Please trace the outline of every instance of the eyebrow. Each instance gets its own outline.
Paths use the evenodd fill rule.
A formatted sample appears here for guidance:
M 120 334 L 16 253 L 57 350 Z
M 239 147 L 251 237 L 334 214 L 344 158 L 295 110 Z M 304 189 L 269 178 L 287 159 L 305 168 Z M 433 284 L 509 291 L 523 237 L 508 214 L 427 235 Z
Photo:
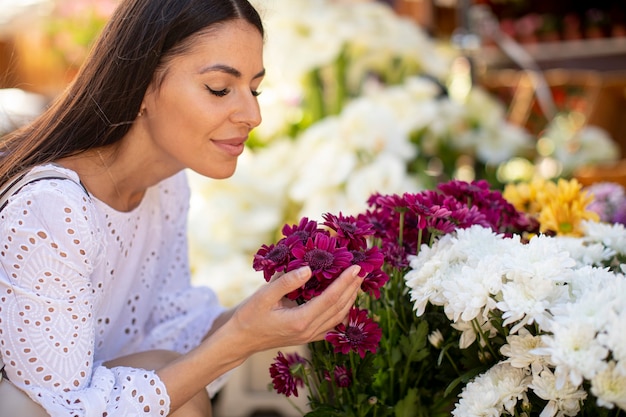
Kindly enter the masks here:
M 242 76 L 241 72 L 235 68 L 227 65 L 221 64 L 217 64 L 202 68 L 200 72 L 202 74 L 210 72 L 222 72 L 233 76 L 237 78 L 241 78 Z M 261 78 L 265 76 L 266 71 L 265 68 L 258 73 L 252 78 L 254 79 Z

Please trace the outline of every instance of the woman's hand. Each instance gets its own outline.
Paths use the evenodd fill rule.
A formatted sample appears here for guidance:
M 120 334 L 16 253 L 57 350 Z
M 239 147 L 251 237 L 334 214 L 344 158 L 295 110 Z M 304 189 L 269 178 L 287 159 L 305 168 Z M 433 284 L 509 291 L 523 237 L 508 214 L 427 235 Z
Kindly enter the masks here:
M 308 266 L 284 274 L 272 280 L 240 305 L 235 311 L 232 317 L 233 330 L 249 335 L 249 347 L 255 351 L 259 351 L 279 347 L 303 344 L 324 338 L 327 332 L 344 320 L 355 301 L 363 278 L 358 277 L 359 267 L 355 265 L 348 268 L 321 294 L 302 305 L 296 305 L 284 296 L 305 284 L 311 276 L 311 271 Z
M 357 275 L 361 268 L 355 265 L 347 269 L 321 294 L 302 305 L 294 305 L 285 296 L 306 283 L 311 276 L 311 270 L 307 267 L 286 273 L 276 278 L 262 287 L 235 309 L 233 313 L 224 315 L 225 322 L 206 337 L 198 347 L 156 371 L 167 387 L 172 402 L 171 406 L 173 410 L 186 403 L 209 383 L 227 371 L 239 365 L 254 353 L 281 347 L 299 345 L 324 338 L 327 333 L 346 318 L 357 297 L 363 279 Z

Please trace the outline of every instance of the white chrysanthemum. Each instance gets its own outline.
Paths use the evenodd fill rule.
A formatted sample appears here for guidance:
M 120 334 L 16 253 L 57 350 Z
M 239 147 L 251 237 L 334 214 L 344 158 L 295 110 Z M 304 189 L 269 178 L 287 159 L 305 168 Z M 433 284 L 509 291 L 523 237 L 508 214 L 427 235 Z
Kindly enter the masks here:
M 456 417 L 497 417 L 501 416 L 501 410 L 498 393 L 493 389 L 488 380 L 477 379 L 466 386 L 461 393 L 459 401 L 455 404 L 455 408 L 451 414 Z
M 484 90 L 480 88 L 472 88 L 462 103 L 466 111 L 463 120 L 464 125 L 476 126 L 471 129 L 462 129 L 454 136 L 454 140 L 451 144 L 454 148 L 465 152 L 471 155 L 476 155 L 480 161 L 495 164 L 502 163 L 512 157 L 533 149 L 534 143 L 529 133 L 523 129 L 507 122 L 504 116 L 505 110 L 501 103 L 496 100 Z
M 351 173 L 342 189 L 335 190 L 339 194 L 344 194 L 349 205 L 338 208 L 334 212 L 341 211 L 345 214 L 355 214 L 364 212 L 367 207 L 367 200 L 373 193 L 384 189 L 386 194 L 417 193 L 425 188 L 417 176 L 408 174 L 402 161 L 394 155 L 386 153 L 379 155 L 369 163 L 360 165 Z M 329 207 L 324 210 L 333 212 L 333 207 Z M 311 196 L 311 200 L 320 196 Z
M 609 317 L 616 308 L 616 304 L 622 304 L 621 297 L 615 297 L 617 287 L 621 279 L 613 273 L 607 270 L 588 266 L 584 266 L 572 272 L 568 287 L 571 298 L 570 302 L 555 305 L 551 310 L 554 317 L 552 321 L 559 321 L 563 318 L 567 321 L 579 321 L 588 323 L 599 332 L 604 329 Z M 545 329 L 550 330 L 549 324 Z
M 626 375 L 626 331 L 624 331 L 624 323 L 626 323 L 626 301 L 624 296 L 614 296 L 617 294 L 626 294 L 626 278 L 622 277 L 621 281 L 609 289 L 614 291 L 606 291 L 613 294 L 613 310 L 607 314 L 604 331 L 598 335 L 598 341 L 604 346 L 608 348 L 611 352 L 612 357 L 617 363 L 617 367 L 623 375 Z
M 465 417 L 478 416 L 500 416 L 505 410 L 512 415 L 518 401 L 527 399 L 526 391 L 531 378 L 523 370 L 514 368 L 505 363 L 496 364 L 486 372 L 467 384 L 460 395 L 459 401 L 452 412 L 453 416 Z
M 464 254 L 458 258 L 467 259 L 467 263 L 471 265 L 475 265 L 481 260 L 490 257 L 492 262 L 496 262 L 499 264 L 505 264 L 502 258 L 506 259 L 516 253 L 516 249 L 521 245 L 520 240 L 520 236 L 516 235 L 510 238 L 505 238 L 501 235 L 495 233 L 492 229 L 478 225 L 474 225 L 468 228 L 457 230 L 454 242 L 454 249 L 457 253 Z
M 416 258 L 411 258 L 410 265 L 412 269 L 405 277 L 406 282 L 410 289 L 411 300 L 415 302 L 415 306 L 418 316 L 422 314 L 427 303 L 443 306 L 449 317 L 455 321 L 459 320 L 470 321 L 479 314 L 486 314 L 495 307 L 494 301 L 490 296 L 499 293 L 502 283 L 503 268 L 501 260 L 507 258 L 520 243 L 519 237 L 508 239 L 494 233 L 491 229 L 478 226 L 473 226 L 466 229 L 458 229 L 456 233 L 443 236 L 430 247 L 423 246 Z
M 566 416 L 576 416 L 580 410 L 580 403 L 587 398 L 587 394 L 582 387 L 574 384 L 568 381 L 561 387 L 557 387 L 555 375 L 549 369 L 545 368 L 538 374 L 534 374 L 530 383 L 529 388 L 533 390 L 536 395 L 548 402 L 541 414 L 541 417 Z
M 388 73 L 397 78 L 398 66 L 389 64 L 399 58 L 405 74 L 425 73 L 443 80 L 450 70 L 450 57 L 440 51 L 423 30 L 411 20 L 397 15 L 391 8 L 379 2 L 370 1 L 361 3 L 358 8 L 346 2 L 327 0 L 291 0 L 287 2 L 272 0 L 253 0 L 265 23 L 266 36 L 264 59 L 268 66 L 263 86 L 264 93 L 259 100 L 265 120 L 256 133 L 268 139 L 277 132 L 281 132 L 288 123 L 297 122 L 302 115 L 299 107 L 306 88 L 302 81 L 312 70 L 328 68 L 336 62 L 343 52 L 347 55 L 346 74 L 348 87 L 357 91 L 372 72 L 379 72 L 384 79 Z M 273 110 L 277 109 L 285 115 L 281 126 L 279 114 Z
M 605 370 L 597 374 L 591 381 L 591 393 L 597 397 L 597 405 L 612 409 L 616 405 L 623 410 L 626 410 L 626 374 L 618 371 L 615 362 L 611 361 Z
M 421 316 L 424 312 L 428 302 L 439 305 L 444 304 L 441 287 L 441 281 L 456 268 L 460 268 L 458 260 L 453 257 L 454 253 L 450 250 L 453 246 L 453 234 L 444 235 L 444 236 L 435 242 L 432 247 L 422 245 L 417 256 L 410 256 L 409 259 L 411 270 L 405 274 L 404 278 L 406 284 L 409 288 L 410 299 L 414 304 L 414 308 L 417 316 Z
M 503 270 L 496 263 L 490 262 L 491 258 L 486 258 L 474 266 L 464 266 L 458 270 L 456 274 L 448 275 L 445 280 L 441 283 L 445 300 L 444 311 L 449 319 L 455 322 L 459 320 L 470 321 L 480 315 L 485 318 L 489 317 L 489 312 L 496 308 L 496 302 L 493 297 L 499 290 L 502 283 Z
M 615 223 L 611 224 L 598 222 L 584 221 L 583 224 L 583 228 L 585 231 L 585 236 L 591 240 L 603 243 L 607 247 L 621 254 L 626 254 L 626 227 L 620 223 Z
M 539 369 L 546 364 L 546 357 L 533 352 L 534 350 L 543 346 L 543 342 L 540 336 L 534 336 L 525 328 L 521 328 L 517 334 L 506 336 L 507 343 L 501 347 L 500 351 L 504 356 L 508 357 L 505 362 L 509 363 L 516 368 L 527 369 L 525 368 Z
M 539 236 L 532 239 L 528 244 L 519 246 L 514 256 L 509 258 L 509 271 L 506 275 L 507 282 L 502 286 L 502 301 L 498 302 L 498 307 L 503 313 L 504 325 L 515 323 L 510 332 L 514 333 L 520 328 L 528 324 L 537 323 L 541 326 L 548 322 L 551 316 L 549 310 L 554 304 L 567 300 L 567 290 L 562 282 L 566 280 L 576 262 L 569 257 L 568 253 L 560 249 L 554 240 L 548 237 Z
M 590 379 L 606 368 L 605 360 L 609 352 L 597 339 L 597 329 L 590 323 L 564 317 L 562 317 L 553 323 L 552 328 L 553 334 L 542 336 L 545 346 L 534 350 L 538 354 L 549 356 L 551 363 L 556 367 L 555 371 L 557 388 L 561 388 L 569 383 L 577 386 L 581 384 L 584 378 Z
M 474 137 L 474 147 L 476 155 L 480 161 L 496 165 L 505 162 L 518 155 L 523 154 L 528 150 L 532 149 L 533 141 L 531 136 L 527 131 L 520 127 L 508 122 L 503 118 L 498 124 L 494 126 L 483 127 L 478 131 L 474 132 L 481 132 Z
M 351 214 L 355 215 L 367 209 L 367 201 L 371 194 L 379 190 L 383 189 L 392 194 L 400 194 L 404 192 L 417 192 L 423 188 L 417 177 L 408 175 L 405 169 L 404 164 L 391 154 L 381 154 L 368 164 L 356 166 L 342 184 L 329 185 L 325 187 L 317 188 L 315 192 L 305 196 L 303 200 L 297 201 L 301 206 L 300 210 L 295 214 L 299 217 L 307 217 L 313 219 L 321 219 L 323 214 L 328 212 L 335 213 Z
M 583 238 L 564 236 L 556 236 L 554 238 L 562 249 L 570 254 L 570 255 L 576 262 L 578 267 L 586 265 L 595 266 L 600 266 L 615 256 L 615 251 L 598 242 L 595 242 L 588 238 Z
M 461 335 L 459 341 L 459 349 L 465 349 L 473 344 L 477 340 L 478 336 L 477 331 L 480 331 L 481 335 L 485 335 L 487 338 L 491 338 L 498 334 L 498 330 L 493 325 L 490 320 L 482 317 L 479 317 L 470 322 L 466 322 L 462 320 L 452 323 L 451 322 L 451 327 L 461 332 Z M 486 342 L 482 337 L 478 340 L 481 346 L 485 346 Z

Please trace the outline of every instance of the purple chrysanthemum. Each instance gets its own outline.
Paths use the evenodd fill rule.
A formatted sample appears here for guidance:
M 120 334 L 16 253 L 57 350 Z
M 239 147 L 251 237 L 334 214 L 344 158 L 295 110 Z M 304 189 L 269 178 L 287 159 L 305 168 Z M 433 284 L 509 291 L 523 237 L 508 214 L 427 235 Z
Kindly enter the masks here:
M 338 365 L 334 368 L 332 377 L 329 371 L 324 371 L 324 377 L 327 381 L 335 383 L 338 387 L 342 388 L 346 388 L 352 385 L 352 374 L 351 370 L 342 365 Z
M 283 394 L 288 397 L 292 395 L 298 396 L 297 387 L 304 387 L 303 374 L 306 360 L 296 353 L 288 354 L 285 356 L 282 352 L 278 352 L 278 356 L 274 360 L 269 369 L 274 388 L 278 393 Z
M 263 245 L 254 256 L 253 261 L 253 268 L 257 271 L 263 271 L 265 281 L 269 281 L 276 272 L 284 271 L 288 264 L 291 255 L 290 248 L 282 241 L 274 245 Z
M 288 266 L 288 270 L 293 270 L 308 265 L 311 269 L 313 276 L 323 279 L 330 280 L 335 278 L 345 269 L 351 265 L 352 255 L 345 247 L 338 245 L 335 238 L 319 233 L 308 239 L 305 245 L 296 246 L 291 250 L 294 258 Z
M 345 246 L 349 249 L 354 250 L 362 250 L 367 248 L 367 239 L 373 235 L 373 226 L 369 223 L 361 219 L 356 218 L 353 216 L 345 216 L 341 213 L 338 215 L 334 215 L 330 213 L 325 213 L 323 217 L 325 221 L 323 224 L 336 232 L 336 237 L 341 245 Z
M 366 293 L 375 299 L 379 299 L 381 294 L 380 290 L 389 280 L 389 275 L 381 269 L 378 269 L 367 275 L 361 285 L 361 289 Z
M 288 238 L 293 236 L 297 237 L 300 242 L 304 244 L 313 236 L 317 233 L 323 231 L 318 227 L 318 223 L 316 221 L 310 220 L 306 217 L 302 217 L 298 225 L 291 225 L 293 226 L 285 225 L 283 226 L 282 233 L 285 238 Z
M 378 324 L 368 317 L 368 311 L 354 307 L 350 311 L 347 326 L 342 323 L 336 326 L 335 330 L 328 333 L 325 339 L 334 346 L 334 352 L 337 353 L 347 354 L 351 351 L 357 352 L 361 358 L 364 358 L 367 351 L 375 353 L 382 335 L 382 331 Z

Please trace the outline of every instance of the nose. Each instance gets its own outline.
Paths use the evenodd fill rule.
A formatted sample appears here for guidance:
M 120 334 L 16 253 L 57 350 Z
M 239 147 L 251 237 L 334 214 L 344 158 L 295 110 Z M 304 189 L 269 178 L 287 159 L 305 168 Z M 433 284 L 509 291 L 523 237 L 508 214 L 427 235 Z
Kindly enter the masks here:
M 260 108 L 257 98 L 251 93 L 242 98 L 236 111 L 233 113 L 232 118 L 235 123 L 241 123 L 247 125 L 251 129 L 257 127 L 261 123 L 262 119 Z

